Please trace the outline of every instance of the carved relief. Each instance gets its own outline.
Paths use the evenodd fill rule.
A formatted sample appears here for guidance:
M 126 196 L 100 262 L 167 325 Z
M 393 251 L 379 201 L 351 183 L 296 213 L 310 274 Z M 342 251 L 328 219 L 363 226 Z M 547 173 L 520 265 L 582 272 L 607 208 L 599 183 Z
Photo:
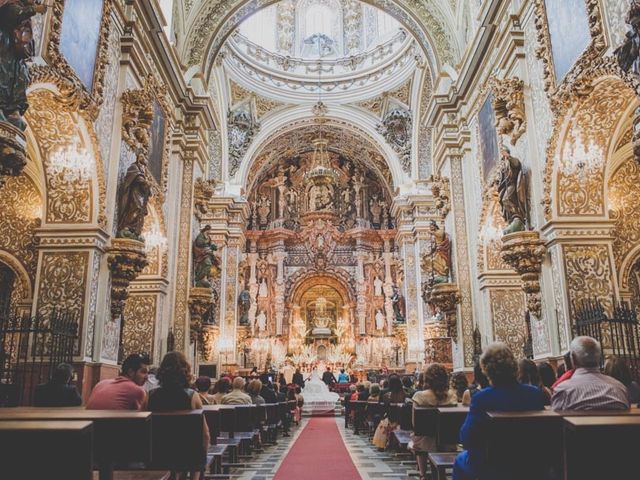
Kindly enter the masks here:
M 39 194 L 35 186 L 29 177 L 25 175 L 7 178 L 5 185 L 0 188 L 0 204 L 4 206 L 0 221 L 0 249 L 9 252 L 19 260 L 28 273 L 31 281 L 35 281 L 37 261 L 37 240 L 35 236 L 35 231 L 40 225 L 43 205 Z
M 640 243 L 640 219 L 637 214 L 638 205 L 640 205 L 640 166 L 635 160 L 629 159 L 622 164 L 610 178 L 608 192 L 609 215 L 615 222 L 615 228 L 613 236 L 613 251 L 616 268 L 619 273 L 623 262 L 631 251 Z
M 146 353 L 153 359 L 153 346 L 155 331 L 156 309 L 157 295 L 143 295 L 133 294 L 125 301 L 124 314 L 125 322 L 123 336 L 123 353 L 124 357 L 133 353 Z
M 524 99 L 524 82 L 517 77 L 508 79 L 499 79 L 493 76 L 490 82 L 492 92 L 493 106 L 496 117 L 496 128 L 499 134 L 511 136 L 511 144 L 515 145 L 526 129 L 526 123 Z
M 115 318 L 121 315 L 124 307 L 124 302 L 128 297 L 128 291 L 130 283 L 137 278 L 147 264 L 145 248 L 143 243 L 137 240 L 124 238 L 114 238 L 108 252 L 108 262 L 111 273 L 111 314 Z
M 517 357 L 523 357 L 523 348 L 526 338 L 525 319 L 524 321 L 525 309 L 522 291 L 513 289 L 489 289 L 489 295 L 493 324 L 494 336 L 495 340 L 504 342 L 508 345 Z
M 63 156 L 65 151 L 75 145 L 87 155 L 94 145 L 84 145 L 80 139 L 72 112 L 66 109 L 51 91 L 39 90 L 29 96 L 31 107 L 27 113 L 26 118 L 36 138 L 45 165 L 47 190 L 45 219 L 49 223 L 89 223 L 92 219 L 92 190 L 91 174 L 97 173 L 99 180 L 102 176 L 93 165 L 84 165 L 87 169 L 86 175 L 71 171 L 66 171 L 64 167 L 55 163 L 55 157 Z M 94 151 L 96 167 L 102 168 L 98 152 Z M 103 198 L 103 185 L 99 184 L 101 198 Z
M 188 300 L 190 281 L 190 274 L 189 267 L 191 259 L 191 234 L 193 183 L 193 165 L 194 159 L 190 156 L 186 156 L 183 161 L 182 186 L 180 202 L 179 227 L 179 236 L 176 266 L 177 271 L 176 282 L 176 292 L 173 322 L 173 331 L 175 338 L 175 349 L 181 351 L 185 348 L 185 323 L 187 318 Z
M 383 118 L 381 123 L 377 127 L 378 132 L 384 137 L 387 142 L 400 157 L 403 169 L 405 172 L 409 173 L 411 169 L 411 154 L 412 132 L 412 115 L 410 111 L 405 108 L 398 105 L 393 108 L 390 108 Z
M 249 147 L 254 137 L 260 129 L 260 124 L 256 119 L 250 104 L 246 103 L 229 111 L 227 118 L 228 129 L 229 161 L 229 176 L 234 176 L 240 165 L 243 156 Z
M 457 267 L 456 271 L 461 295 L 461 304 L 460 308 L 462 329 L 462 341 L 464 361 L 465 366 L 473 366 L 473 315 L 472 311 L 469 257 L 466 223 L 465 207 L 461 158 L 453 157 L 451 164 L 452 202 L 454 210 Z
M 592 299 L 600 299 L 606 311 L 612 312 L 613 284 L 613 279 L 608 247 L 606 245 L 595 244 L 591 245 L 563 245 L 567 289 L 571 312 L 575 312 L 574 306 L 579 306 L 583 300 Z
M 79 330 L 82 329 L 86 291 L 88 279 L 89 252 L 67 252 L 63 253 L 53 252 L 44 252 L 41 257 L 41 263 L 38 290 L 38 301 L 36 309 L 37 313 L 49 318 L 54 310 L 68 312 L 76 318 L 79 323 Z M 82 332 L 78 331 L 79 338 L 82 338 Z

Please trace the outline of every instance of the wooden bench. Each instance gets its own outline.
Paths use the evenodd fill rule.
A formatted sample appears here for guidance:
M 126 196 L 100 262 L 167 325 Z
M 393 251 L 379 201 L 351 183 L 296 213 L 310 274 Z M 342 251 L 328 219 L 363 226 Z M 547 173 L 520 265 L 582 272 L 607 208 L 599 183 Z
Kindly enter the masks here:
M 486 446 L 486 453 L 487 465 L 499 467 L 501 471 L 517 473 L 522 479 L 544 479 L 560 471 L 562 458 L 562 417 L 555 412 L 547 410 L 539 411 L 511 412 L 489 412 L 488 435 Z
M 129 463 L 148 463 L 151 459 L 151 413 L 119 410 L 88 410 L 80 408 L 9 408 L 0 410 L 0 421 L 10 420 L 21 421 L 93 421 L 93 459 L 101 473 L 101 480 L 107 480 L 113 478 L 114 465 L 121 465 Z
M 156 470 L 187 471 L 205 471 L 211 466 L 211 459 L 207 455 L 207 450 L 203 444 L 204 434 L 204 423 L 203 410 L 194 410 L 163 412 L 153 412 L 152 417 L 152 457 L 150 467 Z
M 459 444 L 459 433 L 469 411 L 469 407 L 439 407 L 437 409 L 438 413 L 436 419 L 436 443 L 439 448 L 443 448 L 444 446 L 455 445 Z
M 39 421 L 35 422 L 18 420 L 12 421 L 0 421 L 0 470 L 2 478 L 31 480 L 51 478 L 60 479 L 92 480 L 93 424 L 87 421 Z
M 431 466 L 431 480 L 447 480 L 447 471 L 452 470 L 458 453 L 428 453 L 428 461 Z
M 564 417 L 563 421 L 564 431 L 563 447 L 564 455 L 564 463 L 563 476 L 564 480 L 603 480 L 629 478 L 638 478 L 637 467 L 638 438 L 640 438 L 640 415 L 592 416 L 586 415 L 580 416 Z
M 210 444 L 208 452 L 213 458 L 211 469 L 212 473 L 217 474 L 227 472 L 229 468 L 237 462 L 238 450 L 240 446 L 240 439 L 221 437 L 220 410 L 234 407 L 221 405 L 203 406 L 203 411 L 210 433 Z M 225 455 L 228 455 L 228 463 L 223 461 Z

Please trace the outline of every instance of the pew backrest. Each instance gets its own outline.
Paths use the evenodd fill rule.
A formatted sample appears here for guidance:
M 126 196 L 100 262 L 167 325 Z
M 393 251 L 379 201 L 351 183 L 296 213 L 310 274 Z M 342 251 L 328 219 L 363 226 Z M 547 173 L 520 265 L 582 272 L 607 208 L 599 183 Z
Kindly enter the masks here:
M 203 444 L 203 410 L 190 410 L 186 411 L 162 412 L 152 413 L 152 468 L 180 471 L 199 471 L 206 463 L 206 451 Z

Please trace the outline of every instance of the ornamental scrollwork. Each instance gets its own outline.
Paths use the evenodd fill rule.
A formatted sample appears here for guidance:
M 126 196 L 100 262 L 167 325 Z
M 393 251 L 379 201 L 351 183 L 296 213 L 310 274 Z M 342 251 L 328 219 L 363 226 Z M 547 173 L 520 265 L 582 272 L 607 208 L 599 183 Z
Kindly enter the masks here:
M 229 111 L 227 119 L 228 125 L 229 163 L 229 175 L 234 176 L 240 166 L 243 157 L 250 145 L 254 137 L 258 132 L 260 128 L 260 123 L 255 119 L 249 104 L 243 104 L 237 108 Z
M 157 305 L 157 295 L 133 295 L 126 300 L 124 309 L 126 321 L 124 325 L 124 332 L 122 336 L 123 342 L 123 351 L 125 356 L 134 353 L 144 352 L 151 356 L 153 355 L 153 343 Z
M 412 113 L 407 109 L 400 106 L 396 106 L 388 111 L 384 116 L 381 123 L 378 124 L 377 130 L 385 139 L 392 148 L 399 156 L 404 172 L 409 173 L 411 169 L 412 120 Z
M 125 301 L 128 297 L 128 289 L 131 282 L 136 279 L 143 270 L 147 264 L 145 248 L 143 242 L 134 239 L 122 238 L 114 238 L 108 252 L 108 264 L 111 271 L 111 313 L 114 318 L 119 317 L 123 312 Z
M 515 145 L 520 137 L 524 134 L 527 125 L 525 113 L 524 94 L 524 82 L 520 79 L 516 77 L 508 79 L 500 79 L 493 77 L 490 82 L 492 92 L 493 106 L 496 117 L 496 127 L 499 134 L 511 136 L 511 144 Z

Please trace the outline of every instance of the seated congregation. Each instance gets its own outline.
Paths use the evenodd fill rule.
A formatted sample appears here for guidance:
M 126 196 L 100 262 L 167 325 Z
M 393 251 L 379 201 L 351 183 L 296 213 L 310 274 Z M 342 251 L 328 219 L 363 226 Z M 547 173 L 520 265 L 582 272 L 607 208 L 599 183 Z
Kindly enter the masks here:
M 399 455 L 415 455 L 420 478 L 424 479 L 485 480 L 526 480 L 630 478 L 633 455 L 629 452 L 640 429 L 639 388 L 624 358 L 608 356 L 601 372 L 602 351 L 599 343 L 591 337 L 575 337 L 557 372 L 548 362 L 538 364 L 528 359 L 518 360 L 504 343 L 494 343 L 486 347 L 474 371 L 473 382 L 469 385 L 465 375 L 457 372 L 450 375 L 441 364 L 429 364 L 420 375 L 414 388 L 411 378 L 392 375 L 380 384 L 367 382 L 353 386 L 345 396 L 345 426 L 352 426 L 356 434 L 368 434 L 373 444 L 380 450 L 392 450 Z
M 524 359 L 519 361 L 503 342 L 487 345 L 474 370 L 471 385 L 463 372 L 450 373 L 442 364 L 431 363 L 418 375 L 381 375 L 378 382 L 350 383 L 342 399 L 346 433 L 351 427 L 355 435 L 367 435 L 373 448 L 410 462 L 414 456 L 419 479 L 444 480 L 530 480 L 627 478 L 633 466 L 633 450 L 640 426 L 639 389 L 624 358 L 609 356 L 601 370 L 602 354 L 600 344 L 589 336 L 574 337 L 563 363 L 555 370 L 550 364 Z M 192 378 L 190 365 L 182 353 L 169 352 L 156 370 L 145 356 L 136 354 L 125 358 L 119 377 L 98 382 L 83 406 L 72 380 L 72 366 L 59 364 L 48 383 L 36 388 L 34 406 L 0 409 L 0 436 L 8 456 L 2 473 L 16 471 L 29 472 L 24 478 L 85 478 L 141 480 L 219 478 L 241 477 L 241 468 L 278 443 L 279 437 L 289 436 L 292 428 L 306 428 L 301 412 L 304 401 L 300 385 L 285 381 L 283 374 L 270 375 L 253 372 L 248 377 L 224 375 L 214 383 L 209 377 Z M 48 442 L 46 463 L 27 464 L 26 452 Z M 59 453 L 76 446 L 72 461 Z

